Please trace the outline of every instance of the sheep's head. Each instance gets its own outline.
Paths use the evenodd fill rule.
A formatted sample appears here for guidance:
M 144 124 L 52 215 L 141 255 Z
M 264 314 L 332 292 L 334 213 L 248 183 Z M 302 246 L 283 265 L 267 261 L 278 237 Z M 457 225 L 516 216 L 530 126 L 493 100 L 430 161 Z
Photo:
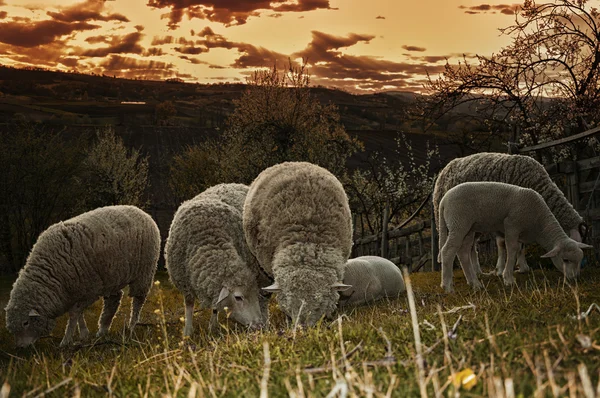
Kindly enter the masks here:
M 260 299 L 261 294 L 256 283 L 226 287 L 222 287 L 219 296 L 215 305 L 215 309 L 223 311 L 226 307 L 232 319 L 241 324 L 253 328 L 262 328 L 263 316 L 261 312 Z
M 32 308 L 28 309 L 13 305 L 9 304 L 6 308 L 6 324 L 7 328 L 15 337 L 17 347 L 26 347 L 36 342 L 39 338 L 50 334 L 55 324 L 55 320 L 43 315 L 36 309 Z
M 324 316 L 329 316 L 335 311 L 339 297 L 339 292 L 351 287 L 340 282 L 334 269 L 317 270 L 309 268 L 299 268 L 280 278 L 275 274 L 275 284 L 262 289 L 268 292 L 275 293 L 280 307 L 285 314 L 290 317 L 292 321 L 307 326 L 312 326 Z
M 578 242 L 570 238 L 559 242 L 554 247 L 554 248 L 547 253 L 541 256 L 543 258 L 551 258 L 554 265 L 569 279 L 574 279 L 578 277 L 580 272 L 580 265 L 583 258 L 583 253 L 582 249 L 589 249 L 594 247 L 580 242 Z

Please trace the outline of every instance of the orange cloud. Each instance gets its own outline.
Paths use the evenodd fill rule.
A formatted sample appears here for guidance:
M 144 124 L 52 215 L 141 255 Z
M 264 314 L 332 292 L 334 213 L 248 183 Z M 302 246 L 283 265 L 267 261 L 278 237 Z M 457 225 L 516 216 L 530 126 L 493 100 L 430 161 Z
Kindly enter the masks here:
M 405 45 L 401 47 L 407 51 L 418 52 L 422 52 L 426 51 L 426 48 L 415 46 Z
M 46 20 L 42 21 L 25 23 L 12 21 L 0 23 L 0 42 L 22 47 L 33 47 L 51 43 L 61 37 L 72 34 L 73 32 L 80 31 L 93 30 L 101 27 L 98 25 L 93 25 L 86 22 L 74 22 L 70 23 L 52 20 Z
M 466 14 L 471 14 L 471 15 L 491 13 L 494 14 L 497 12 L 507 15 L 512 15 L 519 10 L 522 6 L 522 4 L 511 4 L 513 5 L 505 4 L 494 5 L 486 4 L 479 4 L 481 5 L 471 6 L 468 7 L 463 5 L 459 6 L 460 9 L 464 9 Z
M 147 6 L 161 9 L 166 8 L 170 8 L 170 12 L 164 16 L 169 19 L 168 25 L 171 29 L 175 29 L 185 14 L 191 19 L 196 18 L 208 20 L 214 22 L 218 22 L 228 26 L 245 24 L 250 16 L 258 16 L 265 11 L 269 11 L 277 13 L 290 12 L 302 12 L 311 11 L 319 9 L 335 9 L 329 6 L 329 0 L 284 0 L 273 2 L 270 0 L 148 0 Z

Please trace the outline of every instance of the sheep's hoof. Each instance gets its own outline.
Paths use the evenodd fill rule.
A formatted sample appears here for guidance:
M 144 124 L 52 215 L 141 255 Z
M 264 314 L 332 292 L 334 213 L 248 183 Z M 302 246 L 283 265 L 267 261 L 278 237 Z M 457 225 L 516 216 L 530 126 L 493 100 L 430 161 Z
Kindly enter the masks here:
M 81 341 L 85 341 L 88 340 L 89 336 L 89 331 L 87 330 L 83 330 L 85 331 L 80 331 L 80 339 Z
M 108 331 L 107 329 L 102 329 L 102 328 L 98 330 L 96 334 L 96 338 L 100 338 L 106 335 Z
M 478 281 L 477 281 L 471 285 L 473 291 L 480 291 L 483 287 L 483 285 Z
M 512 286 L 516 283 L 515 282 L 514 278 L 505 278 L 504 281 L 504 285 L 507 286 Z
M 62 348 L 64 348 L 70 346 L 72 342 L 72 340 L 69 340 L 63 339 L 60 344 L 59 346 Z
M 448 293 L 452 293 L 454 292 L 454 288 L 452 284 L 446 285 L 442 284 L 441 286 L 447 294 Z
M 519 273 L 527 273 L 531 271 L 531 270 L 529 266 L 520 266 L 518 270 L 516 271 Z

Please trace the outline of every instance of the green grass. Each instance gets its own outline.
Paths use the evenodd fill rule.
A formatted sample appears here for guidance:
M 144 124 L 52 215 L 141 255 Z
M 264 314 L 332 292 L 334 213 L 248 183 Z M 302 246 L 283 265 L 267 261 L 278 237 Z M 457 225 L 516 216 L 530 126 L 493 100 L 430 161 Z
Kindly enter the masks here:
M 209 310 L 198 311 L 195 318 L 196 336 L 187 342 L 181 339 L 183 308 L 181 295 L 167 282 L 165 274 L 158 274 L 160 284 L 153 286 L 134 340 L 124 340 L 122 330 L 129 307 L 129 298 L 124 300 L 107 339 L 92 341 L 64 349 L 58 347 L 66 321 L 64 316 L 50 338 L 41 339 L 33 348 L 18 351 L 4 326 L 4 316 L 0 322 L 0 381 L 11 395 L 87 396 L 259 396 L 262 386 L 270 396 L 322 397 L 337 389 L 341 397 L 347 388 L 347 396 L 420 396 L 413 330 L 407 296 L 346 311 L 308 330 L 294 330 L 272 300 L 270 325 L 267 330 L 249 333 L 225 321 L 220 336 L 207 336 Z M 452 376 L 468 367 L 477 375 L 477 382 L 472 390 L 458 389 L 462 396 L 502 396 L 499 389 L 512 384 L 515 396 L 585 396 L 582 376 L 588 375 L 595 394 L 600 368 L 599 346 L 600 314 L 596 310 L 583 320 L 572 319 L 594 303 L 600 303 L 600 268 L 584 268 L 578 286 L 567 286 L 555 270 L 538 270 L 526 275 L 518 275 L 515 289 L 505 288 L 498 277 L 483 277 L 486 290 L 471 293 L 460 270 L 455 273 L 456 294 L 441 293 L 439 273 L 419 273 L 411 276 L 425 364 L 422 382 L 429 396 L 453 394 Z M 101 305 L 99 301 L 85 315 L 93 334 Z M 456 325 L 455 334 L 449 339 L 443 331 Z M 265 365 L 266 352 L 271 362 Z

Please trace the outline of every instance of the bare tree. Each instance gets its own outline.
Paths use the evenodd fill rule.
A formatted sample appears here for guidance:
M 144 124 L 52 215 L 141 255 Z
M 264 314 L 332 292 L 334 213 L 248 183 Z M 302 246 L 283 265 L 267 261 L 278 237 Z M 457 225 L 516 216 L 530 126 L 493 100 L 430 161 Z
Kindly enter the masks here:
M 433 95 L 426 99 L 425 111 L 427 117 L 434 118 L 451 110 L 468 107 L 493 123 L 503 122 L 511 127 L 503 129 L 506 141 L 510 139 L 513 131 L 520 131 L 518 139 L 522 145 L 530 145 L 578 133 L 597 122 L 600 115 L 599 80 L 600 52 L 600 31 L 598 11 L 589 5 L 589 0 L 557 0 L 551 3 L 537 4 L 531 0 L 525 0 L 512 25 L 500 30 L 502 34 L 510 36 L 513 42 L 490 57 L 477 55 L 474 63 L 465 57 L 458 65 L 446 64 L 445 72 L 438 78 L 429 78 L 428 87 Z

